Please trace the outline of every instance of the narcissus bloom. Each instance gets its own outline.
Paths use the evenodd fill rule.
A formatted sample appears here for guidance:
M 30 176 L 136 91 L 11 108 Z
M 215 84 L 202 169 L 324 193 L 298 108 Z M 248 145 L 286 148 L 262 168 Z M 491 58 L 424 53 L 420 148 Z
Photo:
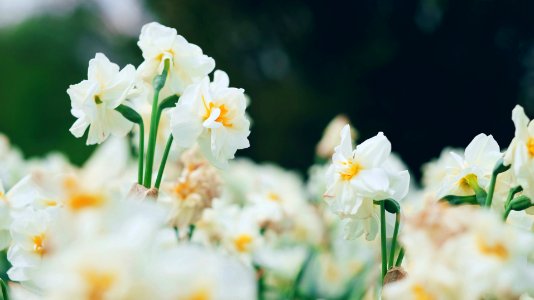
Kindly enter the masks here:
M 103 54 L 97 53 L 95 57 L 89 61 L 88 75 L 88 79 L 74 85 L 71 85 L 67 91 L 70 97 L 72 107 L 71 112 L 77 119 L 70 129 L 71 133 L 76 137 L 81 138 L 89 126 L 89 131 L 87 141 L 88 145 L 102 143 L 111 134 L 122 137 L 126 135 L 134 125 L 115 110 L 119 105 L 124 103 L 134 83 L 136 69 L 131 65 L 127 65 L 124 69 L 120 70 L 118 65 L 113 63 Z
M 447 195 L 471 195 L 476 194 L 467 182 L 473 179 L 477 181 L 479 186 L 483 188 L 487 188 L 494 167 L 498 160 L 502 155 L 498 144 L 491 135 L 478 134 L 466 148 L 463 157 L 454 152 L 449 153 L 453 159 L 447 161 L 446 169 L 447 173 L 437 193 L 437 197 L 443 197 Z
M 199 81 L 213 71 L 216 62 L 210 57 L 204 55 L 200 47 L 194 44 L 188 43 L 186 39 L 177 33 L 175 29 L 164 26 L 155 22 L 143 26 L 139 39 L 138 45 L 142 51 L 144 61 L 139 67 L 140 76 L 150 83 L 155 75 L 159 74 L 163 71 L 165 59 L 170 59 L 170 66 L 166 86 L 169 91 L 163 94 L 182 94 L 186 87 L 191 84 Z
M 182 155 L 181 160 L 182 169 L 178 176 L 164 182 L 157 201 L 165 205 L 168 209 L 169 224 L 183 230 L 188 226 L 197 222 L 205 209 L 210 207 L 213 200 L 221 195 L 221 183 L 219 177 L 218 170 L 214 167 L 199 154 L 197 147 L 187 151 Z
M 175 108 L 171 112 L 171 129 L 175 141 L 180 147 L 187 148 L 192 146 L 198 141 L 202 153 L 211 163 L 220 168 L 226 167 L 229 159 L 233 159 L 237 150 L 249 147 L 248 139 L 250 123 L 245 114 L 246 100 L 243 89 L 229 87 L 229 79 L 226 73 L 218 70 L 214 75 L 214 80 L 210 83 L 209 78 L 205 77 L 201 82 L 188 86 Z
M 519 183 L 523 188 L 524 192 L 523 193 L 530 197 L 534 197 L 534 122 L 528 119 L 522 107 L 518 105 L 512 110 L 512 117 L 515 127 L 515 136 L 504 156 L 505 164 L 510 165 L 514 175 Z
M 359 235 L 366 231 L 368 239 L 373 239 L 376 234 L 378 226 L 378 216 L 372 200 L 383 200 L 389 198 L 400 200 L 407 194 L 409 186 L 409 171 L 398 171 L 390 170 L 385 164 L 391 152 L 391 145 L 387 138 L 381 133 L 363 142 L 353 150 L 349 124 L 341 131 L 341 144 L 336 147 L 332 160 L 333 162 L 327 173 L 328 187 L 324 197 L 333 212 L 344 218 L 358 219 L 358 227 L 353 223 L 349 224 Z

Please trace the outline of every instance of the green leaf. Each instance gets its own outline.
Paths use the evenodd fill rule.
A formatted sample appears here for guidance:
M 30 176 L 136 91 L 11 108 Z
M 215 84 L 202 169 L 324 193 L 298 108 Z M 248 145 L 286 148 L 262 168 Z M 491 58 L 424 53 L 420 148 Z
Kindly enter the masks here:
M 164 99 L 159 105 L 159 109 L 162 110 L 168 108 L 174 107 L 176 104 L 179 98 L 179 96 L 177 95 L 173 95 Z
M 400 212 L 400 205 L 396 200 L 388 198 L 389 199 L 380 200 L 376 200 L 375 199 L 374 204 L 378 205 L 379 203 L 383 201 L 385 210 L 389 212 L 389 213 L 396 214 Z
M 480 204 L 477 200 L 477 199 L 476 195 L 462 196 L 450 195 L 448 195 L 444 197 L 439 201 L 443 201 L 447 202 L 452 205 L 459 205 L 468 204 L 475 205 Z
M 2 300 L 9 300 L 9 295 L 7 286 L 3 280 L 1 278 L 0 280 L 0 284 L 2 292 L 2 296 L 1 294 Z
M 530 198 L 524 195 L 522 195 L 515 198 L 510 202 L 510 206 L 511 210 L 520 211 L 530 208 L 532 205 Z
M 128 106 L 120 104 L 117 108 L 114 109 L 117 111 L 127 119 L 132 122 L 137 124 L 141 124 L 143 121 L 141 116 L 132 108 Z

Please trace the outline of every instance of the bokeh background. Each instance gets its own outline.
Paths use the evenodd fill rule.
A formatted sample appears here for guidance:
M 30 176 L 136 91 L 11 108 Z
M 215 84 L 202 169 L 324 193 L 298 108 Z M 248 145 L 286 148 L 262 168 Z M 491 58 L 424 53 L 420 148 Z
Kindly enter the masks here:
M 88 60 L 97 52 L 103 52 L 121 66 L 131 63 L 138 66 L 142 54 L 135 44 L 142 24 L 155 20 L 172 27 L 215 59 L 219 68 L 228 72 L 233 86 L 243 87 L 251 98 L 249 112 L 253 120 L 250 149 L 238 153 L 260 161 L 270 161 L 304 172 L 314 160 L 314 150 L 325 126 L 335 115 L 343 113 L 349 116 L 363 140 L 384 130 L 394 148 L 418 177 L 421 164 L 438 155 L 444 146 L 466 146 L 477 133 L 493 134 L 503 148 L 513 136 L 513 125 L 510 118 L 512 108 L 517 103 L 524 105 L 529 115 L 534 116 L 534 0 L 422 0 L 308 1 L 280 0 L 276 1 L 170 0 L 145 1 L 139 0 L 0 0 L 0 129 L 28 156 L 42 155 L 53 150 L 65 152 L 75 164 L 83 162 L 93 149 L 71 135 L 68 130 L 73 121 L 66 89 L 85 78 Z

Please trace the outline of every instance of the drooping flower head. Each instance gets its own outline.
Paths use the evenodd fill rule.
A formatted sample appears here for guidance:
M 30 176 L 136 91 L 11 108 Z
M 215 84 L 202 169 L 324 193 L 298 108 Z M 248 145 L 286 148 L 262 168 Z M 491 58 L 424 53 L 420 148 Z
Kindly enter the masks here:
M 206 77 L 199 83 L 188 86 L 175 108 L 171 112 L 171 130 L 177 145 L 184 148 L 188 148 L 198 142 L 202 153 L 208 160 L 216 166 L 222 168 L 226 167 L 228 160 L 233 158 L 237 150 L 249 147 L 248 139 L 250 123 L 246 116 L 245 111 L 247 103 L 243 89 L 229 87 L 229 79 L 226 73 L 219 70 L 215 72 L 213 83 Z
M 114 109 L 124 103 L 134 83 L 135 75 L 135 68 L 131 65 L 127 65 L 124 69 L 120 70 L 118 65 L 113 63 L 103 54 L 97 53 L 95 57 L 89 61 L 88 75 L 88 79 L 74 85 L 71 85 L 67 91 L 70 97 L 72 107 L 71 112 L 77 119 L 70 129 L 71 133 L 76 137 L 81 137 L 89 127 L 87 143 L 89 145 L 102 143 L 111 134 L 122 137 L 126 135 L 134 125 Z

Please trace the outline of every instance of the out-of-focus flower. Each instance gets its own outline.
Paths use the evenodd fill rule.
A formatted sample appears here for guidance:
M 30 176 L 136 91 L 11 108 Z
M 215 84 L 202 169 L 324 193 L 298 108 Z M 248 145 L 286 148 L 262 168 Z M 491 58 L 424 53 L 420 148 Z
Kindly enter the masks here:
M 26 171 L 26 163 L 23 158 L 22 153 L 10 143 L 9 139 L 4 135 L 0 133 L 0 161 L 2 162 L 0 165 L 0 179 L 3 183 L 7 189 L 11 188 L 14 184 L 24 176 Z
M 384 165 L 391 151 L 391 145 L 385 136 L 381 133 L 374 137 L 363 142 L 353 150 L 350 132 L 350 127 L 346 124 L 341 133 L 341 143 L 336 149 L 332 159 L 333 163 L 327 172 L 328 188 L 324 196 L 331 209 L 342 218 L 353 218 L 355 222 L 351 223 L 352 229 L 357 232 L 356 237 L 366 231 L 368 239 L 375 239 L 378 227 L 378 217 L 372 200 L 383 200 L 389 198 L 400 200 L 407 194 L 409 185 L 409 171 L 397 171 L 387 170 Z M 359 224 L 360 219 L 366 224 Z
M 491 135 L 479 134 L 473 140 L 466 148 L 463 157 L 454 152 L 449 153 L 454 160 L 448 160 L 446 168 L 447 173 L 437 193 L 438 199 L 447 195 L 472 195 L 475 193 L 468 183 L 471 180 L 476 180 L 481 188 L 487 188 L 494 167 L 500 157 L 502 157 L 499 146 Z
M 107 57 L 103 54 L 97 53 L 95 57 L 89 61 L 88 75 L 88 79 L 74 85 L 71 85 L 67 91 L 70 97 L 72 107 L 71 112 L 77 119 L 70 129 L 71 133 L 76 137 L 81 138 L 89 126 L 89 131 L 87 141 L 87 145 L 102 143 L 111 134 L 122 137 L 126 135 L 134 125 L 114 109 L 124 103 L 134 83 L 135 77 L 135 69 L 131 64 L 120 70 L 118 65 L 111 63 Z
M 215 69 L 215 61 L 210 57 L 204 55 L 200 47 L 190 43 L 183 37 L 177 34 L 175 29 L 167 27 L 155 22 L 143 26 L 139 39 L 138 45 L 142 51 L 144 61 L 139 67 L 139 71 L 142 78 L 150 84 L 155 76 L 162 73 L 165 60 L 170 60 L 170 66 L 166 85 L 162 92 L 163 96 L 167 96 L 176 94 L 181 95 L 189 84 L 198 82 Z
M 401 235 L 401 241 L 406 250 L 406 267 L 408 275 L 405 279 L 386 285 L 384 295 L 385 299 L 413 299 L 419 297 L 426 297 L 430 299 L 479 299 L 484 298 L 515 299 L 525 292 L 532 292 L 531 284 L 534 274 L 534 265 L 528 261 L 534 241 L 531 234 L 504 224 L 499 216 L 489 210 L 482 210 L 468 206 L 452 207 L 446 204 L 440 203 L 431 205 L 406 219 L 404 231 Z M 427 271 L 430 265 L 433 272 Z
M 177 179 L 169 180 L 164 182 L 158 198 L 159 203 L 160 202 L 169 206 L 169 223 L 181 229 L 197 222 L 204 210 L 211 207 L 212 200 L 220 196 L 221 190 L 221 184 L 217 170 L 206 161 L 200 154 L 197 148 L 193 148 L 182 155 L 181 164 L 181 173 Z
M 0 249 L 4 249 L 8 247 L 11 240 L 10 230 L 11 220 L 10 211 L 10 207 L 6 193 L 3 185 L 0 179 Z
M 515 135 L 505 154 L 504 160 L 505 164 L 510 165 L 519 185 L 521 185 L 523 189 L 523 193 L 532 199 L 534 196 L 534 122 L 528 119 L 522 107 L 518 105 L 512 110 L 512 117 L 515 127 Z
M 343 128 L 347 124 L 349 124 L 349 120 L 347 116 L 343 115 L 338 115 L 328 124 L 324 131 L 321 139 L 316 148 L 316 153 L 318 156 L 326 159 L 331 157 L 334 153 L 335 147 L 340 144 L 340 140 L 339 133 Z M 352 139 L 356 141 L 358 137 L 358 133 L 355 128 L 351 128 Z
M 158 262 L 156 268 L 160 273 L 161 281 L 158 285 L 160 289 L 164 290 L 168 297 L 161 299 L 207 299 L 222 300 L 245 299 L 257 299 L 256 280 L 255 273 L 251 266 L 246 266 L 236 259 L 198 246 L 190 245 L 178 247 L 164 255 Z
M 209 78 L 205 77 L 201 82 L 188 86 L 175 108 L 171 112 L 171 130 L 177 145 L 184 148 L 188 148 L 198 141 L 201 151 L 208 160 L 216 166 L 222 168 L 226 167 L 229 159 L 233 159 L 237 150 L 249 147 L 248 135 L 250 123 L 245 114 L 246 102 L 243 90 L 229 87 L 229 79 L 225 72 L 216 70 L 213 82 L 209 83 Z
M 462 149 L 450 148 L 446 148 L 441 151 L 440 155 L 438 158 L 426 163 L 422 167 L 422 184 L 425 190 L 429 192 L 435 193 L 443 182 L 447 175 L 448 166 L 454 164 L 456 156 L 460 156 L 460 152 L 461 153 L 465 151 Z M 451 153 L 455 153 L 455 155 L 451 155 Z
M 31 209 L 27 209 L 17 213 L 14 217 L 11 227 L 12 244 L 8 251 L 8 259 L 12 266 L 7 273 L 11 280 L 22 282 L 26 284 L 33 279 L 34 273 L 39 269 L 43 257 L 49 253 L 50 249 L 48 243 L 49 228 L 52 217 L 49 212 L 43 211 L 36 211 Z

